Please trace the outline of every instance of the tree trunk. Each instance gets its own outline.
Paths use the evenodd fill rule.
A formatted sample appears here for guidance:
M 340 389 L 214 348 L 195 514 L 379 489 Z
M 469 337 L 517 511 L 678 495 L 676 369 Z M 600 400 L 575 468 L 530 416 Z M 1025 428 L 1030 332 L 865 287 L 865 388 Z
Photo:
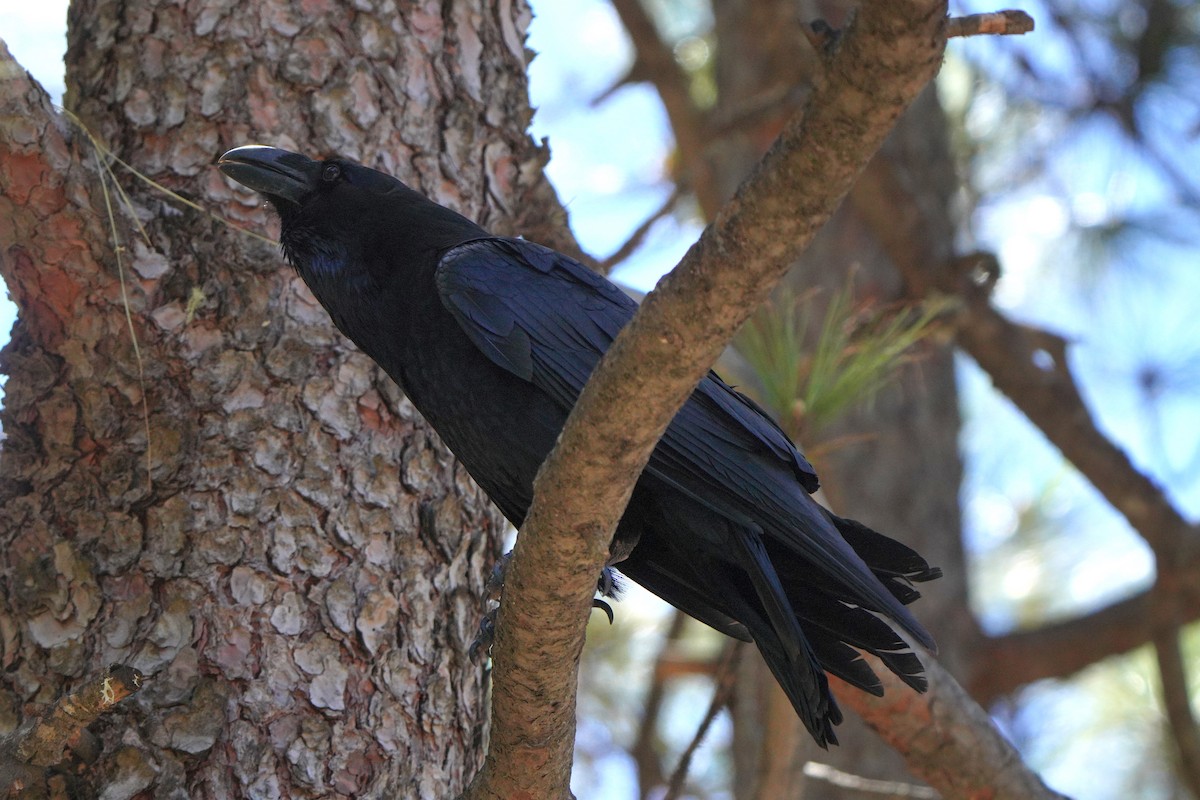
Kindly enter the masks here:
M 8 377 L 2 420 L 6 436 L 0 465 L 1 717 L 5 730 L 19 724 L 25 703 L 47 703 L 114 662 L 146 673 L 146 688 L 95 727 L 100 755 L 76 780 L 80 797 L 448 797 L 460 790 L 479 764 L 486 732 L 484 673 L 465 656 L 481 610 L 482 581 L 503 529 L 500 517 L 393 384 L 341 336 L 273 247 L 226 227 L 113 164 L 123 194 L 101 178 L 98 155 L 80 126 L 59 115 L 0 52 L 0 267 L 21 314 L 2 359 Z M 71 6 L 65 105 L 93 137 L 143 175 L 252 231 L 274 232 L 262 203 L 222 178 L 211 164 L 228 147 L 263 141 L 316 154 L 338 152 L 398 175 L 435 199 L 504 232 L 545 219 L 537 233 L 552 241 L 563 215 L 541 173 L 544 155 L 528 137 L 524 33 L 530 12 L 522 0 L 428 0 L 383 13 L 331 4 L 122 2 L 90 0 Z

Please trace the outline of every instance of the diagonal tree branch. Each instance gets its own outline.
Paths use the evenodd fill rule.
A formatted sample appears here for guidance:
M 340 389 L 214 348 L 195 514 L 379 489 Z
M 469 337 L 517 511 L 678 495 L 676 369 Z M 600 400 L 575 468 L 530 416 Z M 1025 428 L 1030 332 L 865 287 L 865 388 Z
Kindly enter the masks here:
M 684 790 L 692 761 L 696 753 L 720 711 L 728 705 L 732 694 L 736 679 L 736 665 L 744 649 L 745 642 L 733 641 L 727 643 L 716 670 L 713 694 L 709 707 L 691 740 L 681 755 L 668 783 L 667 790 L 662 800 L 677 800 Z
M 989 374 L 995 384 L 1131 524 L 1154 551 L 1162 580 L 1164 570 L 1175 575 L 1173 607 L 1181 622 L 1200 618 L 1200 596 L 1183 588 L 1200 582 L 1200 526 L 1188 523 L 1155 483 L 1134 467 L 1127 455 L 1097 428 L 1066 363 L 1066 342 L 1059 336 L 1014 323 L 991 305 L 988 292 L 1000 267 L 987 255 L 968 256 L 953 264 L 941 264 L 927 244 L 932 241 L 931 224 L 901 177 L 881 158 L 871 163 L 851 198 L 907 282 L 913 296 L 947 293 L 964 298 L 957 325 L 958 344 Z M 1153 632 L 1163 628 L 1163 606 L 1154 597 L 1160 590 L 1150 590 L 1083 617 L 990 639 L 978 645 L 986 652 L 976 660 L 980 665 L 1006 664 L 1005 668 L 971 676 L 970 687 L 978 701 L 987 703 L 1035 679 L 1066 676 L 1109 655 L 1121 653 L 1151 642 Z
M 1187 522 L 1153 481 L 1134 467 L 1126 454 L 1099 431 L 1078 391 L 1065 359 L 1065 349 L 1054 338 L 1010 322 L 983 297 L 973 296 L 961 316 L 957 339 L 995 383 L 1130 523 L 1159 557 L 1179 568 L 1200 558 L 1200 528 Z M 1053 361 L 1052 367 L 1044 370 L 1038 363 L 1048 354 Z
M 607 556 L 607 548 L 635 481 L 666 425 L 727 342 L 836 207 L 900 113 L 938 69 L 944 44 L 945 4 L 935 2 L 866 3 L 831 55 L 824 84 L 813 94 L 803 115 L 791 121 L 762 162 L 673 273 L 661 282 L 597 368 L 536 481 L 534 503 L 519 535 L 507 578 L 494 649 L 493 736 L 485 765 L 465 796 L 567 798 L 574 725 L 576 675 L 595 579 Z M 970 744 L 1000 738 L 978 709 Z M 962 742 L 941 742 L 944 757 Z M 911 744 L 896 737 L 896 745 L 906 753 Z M 959 761 L 976 757 L 961 751 Z
M 1034 28 L 1034 19 L 1024 11 L 1016 10 L 1007 10 L 996 12 L 970 15 L 952 18 L 948 21 L 947 38 L 983 35 L 1019 35 L 1032 32 Z
M 661 643 L 645 700 L 634 744 L 629 750 L 634 760 L 638 777 L 639 797 L 645 800 L 650 797 L 652 792 L 666 782 L 658 746 L 659 741 L 657 729 L 664 700 L 666 696 L 666 679 L 661 668 L 662 663 L 676 645 L 682 634 L 687 617 L 681 611 L 675 610 L 669 627 Z
M 1027 684 L 1041 679 L 1066 677 L 1106 657 L 1128 652 L 1149 642 L 1152 632 L 1172 623 L 1165 615 L 1171 610 L 1156 600 L 1157 590 L 1150 589 L 1085 615 L 1031 629 L 993 637 L 981 636 L 977 659 L 980 669 L 969 677 L 967 685 L 973 697 L 985 706 Z M 1200 597 L 1194 592 L 1183 592 L 1178 599 L 1173 611 L 1180 623 L 1200 619 Z M 1200 569 L 1181 574 L 1180 582 L 1200 586 Z M 995 664 L 1003 664 L 1005 669 L 996 669 Z
M 903 683 L 874 657 L 867 655 L 867 659 L 884 683 L 884 697 L 868 695 L 836 678 L 830 680 L 837 700 L 854 709 L 881 737 L 905 756 L 907 766 L 914 775 L 933 786 L 946 798 L 989 798 L 993 800 L 1063 800 L 1064 796 L 1047 788 L 1037 775 L 1027 769 L 1013 746 L 995 731 L 985 711 L 975 703 L 944 669 L 930 658 L 922 658 L 929 684 L 928 692 L 922 696 L 905 690 Z
M 958 343 L 977 361 L 993 381 L 1132 525 L 1159 557 L 1169 556 L 1168 562 L 1179 568 L 1200 558 L 1200 527 L 1187 522 L 1155 483 L 1133 466 L 1126 454 L 1099 431 L 1077 388 L 1065 359 L 1065 342 L 1057 336 L 1012 323 L 991 305 L 985 285 L 977 281 L 984 258 L 964 259 L 957 264 L 939 264 L 928 248 L 929 227 L 916 199 L 886 162 L 875 160 L 851 197 L 907 282 L 914 296 L 940 292 L 963 297 L 966 302 L 958 320 Z M 1049 356 L 1050 368 L 1043 366 Z
M 682 188 L 678 184 L 662 204 L 644 220 L 616 250 L 596 265 L 596 271 L 608 275 L 614 268 L 634 254 L 641 246 L 655 224 L 673 211 L 682 194 Z

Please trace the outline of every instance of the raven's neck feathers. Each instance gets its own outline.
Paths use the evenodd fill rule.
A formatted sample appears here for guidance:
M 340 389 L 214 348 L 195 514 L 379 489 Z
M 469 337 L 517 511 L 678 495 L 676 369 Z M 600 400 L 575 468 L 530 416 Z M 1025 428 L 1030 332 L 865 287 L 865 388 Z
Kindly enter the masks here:
M 444 252 L 457 245 L 491 235 L 485 230 L 460 214 L 433 202 L 397 181 L 380 192 L 352 185 L 302 206 L 280 207 L 282 247 L 287 258 L 343 333 L 397 377 L 401 366 L 426 333 L 412 327 L 446 315 L 439 305 L 434 276 Z
M 397 181 L 385 193 L 358 192 L 352 187 L 324 202 L 280 208 L 282 248 L 287 259 L 315 291 L 318 283 L 335 280 L 345 288 L 381 289 L 397 280 L 407 283 L 432 275 L 443 252 L 461 243 L 489 236 L 488 232 L 464 216 L 431 201 L 421 194 Z

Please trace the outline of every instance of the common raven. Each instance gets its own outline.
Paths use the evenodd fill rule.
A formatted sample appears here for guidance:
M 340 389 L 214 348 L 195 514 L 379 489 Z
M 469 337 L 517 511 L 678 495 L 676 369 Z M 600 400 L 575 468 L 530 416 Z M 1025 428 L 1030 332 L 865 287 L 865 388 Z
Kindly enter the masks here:
M 229 151 L 218 162 L 223 173 L 265 196 L 280 214 L 282 251 L 344 334 L 388 372 L 508 519 L 519 528 L 531 504 L 533 480 L 592 370 L 637 306 L 607 279 L 560 253 L 521 239 L 498 237 L 386 174 L 337 158 L 318 161 L 280 149 L 249 145 Z M 912 550 L 858 523 L 832 515 L 809 497 L 819 485 L 812 466 L 762 409 L 709 372 L 671 423 L 639 480 L 610 547 L 625 574 L 676 607 L 721 632 L 756 644 L 807 728 L 821 746 L 837 742 L 832 727 L 843 719 L 828 687 L 825 670 L 872 694 L 883 694 L 880 682 L 855 648 L 873 653 L 906 683 L 921 692 L 926 686 L 921 663 L 886 619 L 931 650 L 934 641 L 904 606 L 919 596 L 910 584 L 940 575 Z

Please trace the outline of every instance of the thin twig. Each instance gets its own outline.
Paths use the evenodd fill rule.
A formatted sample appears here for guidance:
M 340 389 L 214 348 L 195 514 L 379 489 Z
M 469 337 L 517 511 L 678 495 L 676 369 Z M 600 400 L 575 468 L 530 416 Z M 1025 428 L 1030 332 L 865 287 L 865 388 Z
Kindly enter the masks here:
M 628 79 L 635 80 L 644 75 L 658 93 L 670 122 L 686 181 L 694 193 L 706 220 L 713 220 L 722 202 L 705 155 L 709 141 L 704 116 L 692 101 L 688 77 L 679 66 L 671 46 L 663 41 L 654 22 L 642 4 L 643 0 L 612 0 L 613 7 L 630 37 L 636 54 Z
M 1200 797 L 1200 728 L 1192 709 L 1188 685 L 1187 667 L 1182 652 L 1179 639 L 1181 629 L 1176 625 L 1161 626 L 1154 634 L 1153 639 L 1161 685 L 1163 706 L 1177 751 L 1179 776 L 1188 787 L 1193 796 Z M 1161 602 L 1171 603 L 1171 593 L 1162 591 Z
M 241 227 L 157 182 L 123 160 L 96 138 L 82 121 L 72 112 L 65 108 L 57 108 L 61 113 L 85 134 L 96 151 L 123 167 L 140 180 L 173 200 L 187 207 L 204 214 L 214 221 L 249 237 L 274 246 L 278 246 L 278 241 Z M 149 239 L 133 211 L 133 207 L 122 189 L 120 190 L 136 223 L 149 244 Z M 113 178 L 114 184 L 119 185 L 109 166 L 105 163 L 104 167 Z
M 151 474 L 153 463 L 151 434 L 144 365 L 135 326 L 133 320 L 126 285 L 127 281 L 122 254 L 124 250 L 115 218 L 108 187 L 108 177 L 98 149 L 93 151 L 99 171 L 99 176 L 110 228 L 114 256 L 116 261 L 123 308 L 133 347 L 138 374 L 146 442 L 147 491 L 152 491 L 153 487 Z
M 677 183 L 674 189 L 663 203 L 633 231 L 624 243 L 597 265 L 597 271 L 607 275 L 616 266 L 631 256 L 643 243 L 646 237 L 655 224 L 670 213 L 678 202 L 684 191 L 682 183 Z
M 1023 10 L 1004 10 L 995 12 L 953 17 L 947 20 L 947 38 L 983 35 L 1020 35 L 1034 31 L 1035 20 Z
M 839 770 L 830 765 L 816 762 L 807 762 L 803 770 L 805 776 L 828 783 L 834 786 L 860 793 L 897 798 L 918 798 L 922 800 L 938 800 L 941 795 L 930 787 L 887 780 L 870 779 Z
M 728 704 L 735 682 L 735 666 L 742 649 L 743 643 L 735 641 L 728 645 L 716 673 L 716 684 L 711 702 L 707 711 L 691 741 L 683 752 L 669 782 L 667 791 L 661 800 L 677 800 L 683 790 L 694 755 L 720 711 Z
M 639 797 L 648 798 L 650 792 L 663 783 L 662 765 L 659 757 L 657 729 L 665 693 L 665 680 L 658 666 L 673 648 L 680 638 L 687 618 L 682 612 L 675 610 L 671 622 L 655 660 L 655 668 L 652 672 L 635 742 L 629 751 L 635 762 L 639 785 Z

